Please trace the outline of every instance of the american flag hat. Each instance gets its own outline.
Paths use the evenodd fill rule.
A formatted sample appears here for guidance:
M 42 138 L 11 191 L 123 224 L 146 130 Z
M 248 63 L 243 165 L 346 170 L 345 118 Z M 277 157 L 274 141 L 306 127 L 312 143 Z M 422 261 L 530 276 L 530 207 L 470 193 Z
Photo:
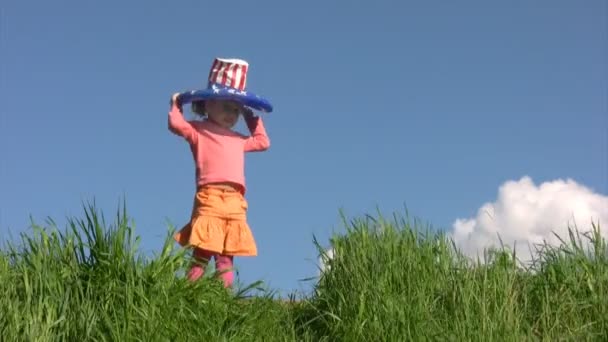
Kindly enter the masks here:
M 188 103 L 194 101 L 202 101 L 210 99 L 230 99 L 241 103 L 244 105 L 263 112 L 272 112 L 273 108 L 269 101 L 266 99 L 246 90 L 247 74 L 249 67 L 249 63 L 241 59 L 237 59 L 215 58 L 213 63 L 209 72 L 207 88 L 199 90 L 194 90 L 182 93 L 179 96 L 181 103 Z

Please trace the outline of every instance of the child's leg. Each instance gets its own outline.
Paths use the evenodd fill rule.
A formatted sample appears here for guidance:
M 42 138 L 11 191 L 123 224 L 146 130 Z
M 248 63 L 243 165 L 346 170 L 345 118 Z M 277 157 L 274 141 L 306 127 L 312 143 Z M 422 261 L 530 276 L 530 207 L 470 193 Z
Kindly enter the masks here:
M 232 287 L 234 279 L 234 274 L 232 269 L 233 267 L 233 256 L 227 255 L 216 255 L 216 269 L 220 274 L 220 278 L 223 280 L 225 288 Z
M 192 266 L 187 276 L 189 280 L 194 281 L 200 278 L 204 273 L 204 267 L 206 266 L 213 255 L 213 253 L 199 248 L 194 248 L 193 256 L 196 261 Z

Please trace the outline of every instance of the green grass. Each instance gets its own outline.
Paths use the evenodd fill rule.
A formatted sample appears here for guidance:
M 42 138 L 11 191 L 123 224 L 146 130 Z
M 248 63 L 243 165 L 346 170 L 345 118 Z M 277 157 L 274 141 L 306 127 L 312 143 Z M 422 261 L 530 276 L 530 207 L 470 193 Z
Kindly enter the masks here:
M 595 224 L 591 235 L 572 233 L 560 248 L 545 248 L 533 267 L 524 270 L 507 250 L 494 251 L 486 263 L 473 265 L 456 252 L 450 240 L 441 234 L 432 233 L 405 219 L 384 220 L 380 215 L 345 221 L 346 234 L 333 237 L 335 256 L 329 263 L 330 269 L 318 280 L 312 293 L 294 302 L 279 301 L 271 290 L 254 295 L 263 285 L 256 282 L 245 288 L 227 292 L 212 275 L 196 283 L 187 282 L 182 275 L 190 261 L 188 252 L 175 247 L 169 230 L 164 248 L 153 258 L 142 258 L 138 252 L 138 240 L 123 206 L 109 225 L 95 207 L 85 206 L 82 219 L 70 219 L 67 228 L 60 231 L 50 219 L 44 228 L 34 224 L 29 234 L 22 234 L 18 242 L 9 241 L 0 253 L 0 335 L 3 341 L 403 341 L 416 340 L 465 341 L 554 341 L 561 340 L 600 341 L 608 339 L 608 249 Z

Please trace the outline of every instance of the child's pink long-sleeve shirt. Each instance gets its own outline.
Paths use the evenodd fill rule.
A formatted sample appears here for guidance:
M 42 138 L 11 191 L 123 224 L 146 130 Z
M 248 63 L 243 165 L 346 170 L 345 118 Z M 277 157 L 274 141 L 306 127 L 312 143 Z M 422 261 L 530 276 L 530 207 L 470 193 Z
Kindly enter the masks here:
M 186 121 L 179 107 L 174 104 L 169 112 L 168 123 L 170 131 L 184 138 L 190 145 L 196 168 L 196 185 L 200 186 L 208 183 L 219 182 L 232 182 L 242 186 L 241 192 L 245 194 L 244 152 L 263 151 L 269 148 L 270 142 L 261 118 L 257 117 L 246 118 L 247 125 L 251 133 L 250 138 L 237 132 L 227 129 L 207 120 L 203 121 Z

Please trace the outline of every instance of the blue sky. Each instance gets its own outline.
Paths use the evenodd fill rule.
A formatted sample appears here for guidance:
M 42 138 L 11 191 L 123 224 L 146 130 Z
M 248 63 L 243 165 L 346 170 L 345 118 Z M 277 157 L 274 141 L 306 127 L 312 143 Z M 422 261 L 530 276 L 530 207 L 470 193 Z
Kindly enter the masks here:
M 502 183 L 528 176 L 538 183 L 569 177 L 604 197 L 608 192 L 608 46 L 606 1 L 400 1 L 348 2 L 316 1 L 296 2 L 110 1 L 4 1 L 1 6 L 0 231 L 2 239 L 28 229 L 30 215 L 41 224 L 48 215 L 62 225 L 66 216 L 81 216 L 83 201 L 94 201 L 111 218 L 123 197 L 141 238 L 141 248 L 148 253 L 158 252 L 168 229 L 168 221 L 180 227 L 189 218 L 194 188 L 194 170 L 188 145 L 167 130 L 168 99 L 173 92 L 203 88 L 213 57 L 243 58 L 250 63 L 247 89 L 271 99 L 276 111 L 263 117 L 273 145 L 268 152 L 247 155 L 249 219 L 259 247 L 259 257 L 236 259 L 241 283 L 264 279 L 271 288 L 286 291 L 309 287 L 298 280 L 316 275 L 316 251 L 312 242 L 313 233 L 325 244 L 333 229 L 340 229 L 340 208 L 350 217 L 379 210 L 385 213 L 401 212 L 406 205 L 411 214 L 442 230 L 451 230 L 456 219 L 474 216 L 482 204 L 494 200 Z

